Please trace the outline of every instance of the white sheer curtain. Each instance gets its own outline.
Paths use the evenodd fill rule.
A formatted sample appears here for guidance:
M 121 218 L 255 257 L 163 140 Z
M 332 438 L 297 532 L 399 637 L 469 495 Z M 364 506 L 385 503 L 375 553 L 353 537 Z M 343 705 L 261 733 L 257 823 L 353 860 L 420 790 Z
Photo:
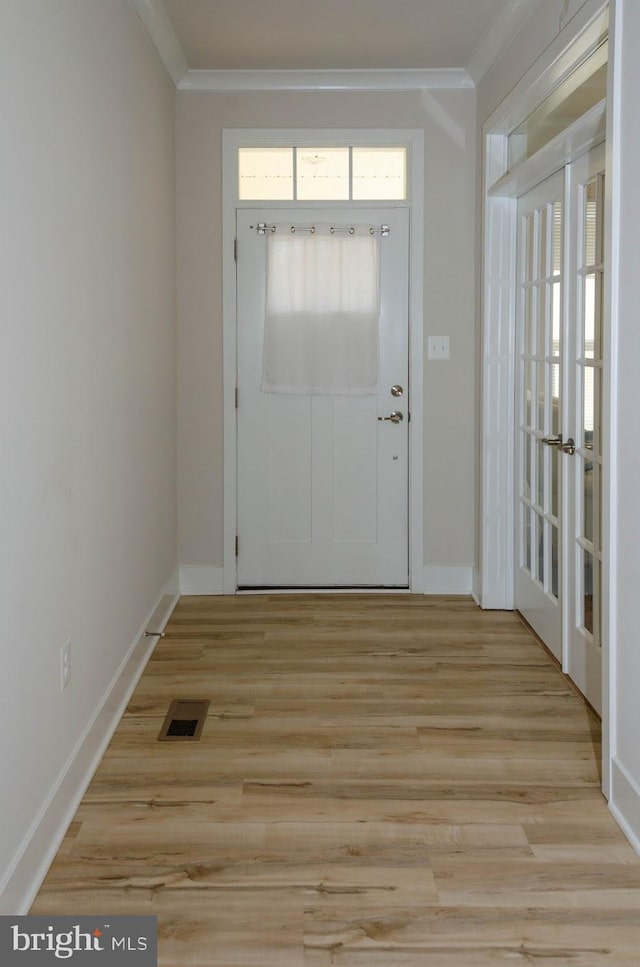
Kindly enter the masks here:
M 292 231 L 290 225 L 278 225 L 268 234 L 266 312 L 264 342 L 263 391 L 273 393 L 341 395 L 360 395 L 376 393 L 378 378 L 379 282 L 379 238 L 365 225 L 339 231 L 328 225 L 315 225 L 313 233 L 308 229 Z

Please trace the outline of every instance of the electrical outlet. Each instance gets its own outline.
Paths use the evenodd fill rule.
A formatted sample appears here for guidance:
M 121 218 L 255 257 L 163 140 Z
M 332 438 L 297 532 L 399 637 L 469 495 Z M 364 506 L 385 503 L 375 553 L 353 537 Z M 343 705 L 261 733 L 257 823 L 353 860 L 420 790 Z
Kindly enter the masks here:
M 450 342 L 448 336 L 428 336 L 427 352 L 428 358 L 432 360 L 446 360 L 450 358 Z
M 62 647 L 60 651 L 60 690 L 64 691 L 69 684 L 71 677 L 71 640 L 69 639 Z

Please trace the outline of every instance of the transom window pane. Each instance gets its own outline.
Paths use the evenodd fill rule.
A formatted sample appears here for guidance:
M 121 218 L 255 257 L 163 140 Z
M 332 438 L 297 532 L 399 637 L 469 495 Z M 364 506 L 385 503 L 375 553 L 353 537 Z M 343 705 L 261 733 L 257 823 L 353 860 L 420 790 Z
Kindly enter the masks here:
M 239 200 L 293 200 L 293 149 L 289 147 L 261 147 L 259 148 L 240 148 L 238 154 L 239 190 Z
M 406 198 L 406 149 L 402 147 L 353 147 L 353 200 L 402 200 Z
M 407 199 L 407 147 L 389 146 L 354 147 L 348 146 L 298 147 L 239 148 L 238 153 L 238 165 L 239 175 L 238 196 L 240 200 L 337 201 L 397 201 Z
M 349 147 L 326 147 L 324 148 L 296 148 L 297 174 L 297 200 L 349 200 Z
M 558 134 L 565 130 L 576 120 L 606 98 L 607 86 L 608 42 L 604 34 L 600 46 L 567 78 L 508 137 L 508 169 L 512 170 L 547 144 Z

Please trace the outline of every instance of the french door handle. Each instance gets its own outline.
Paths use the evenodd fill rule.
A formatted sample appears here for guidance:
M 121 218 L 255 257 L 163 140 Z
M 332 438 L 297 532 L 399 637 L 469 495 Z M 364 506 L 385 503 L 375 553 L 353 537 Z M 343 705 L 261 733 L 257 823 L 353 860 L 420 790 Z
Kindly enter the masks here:
M 573 438 L 569 438 L 564 443 L 562 436 L 553 436 L 549 437 L 542 438 L 543 443 L 549 446 L 557 446 L 559 451 L 572 455 L 575 453 L 575 442 Z
M 403 421 L 404 417 L 402 413 L 398 411 L 393 411 L 389 416 L 385 417 L 378 417 L 378 421 L 389 421 L 395 424 L 399 424 Z

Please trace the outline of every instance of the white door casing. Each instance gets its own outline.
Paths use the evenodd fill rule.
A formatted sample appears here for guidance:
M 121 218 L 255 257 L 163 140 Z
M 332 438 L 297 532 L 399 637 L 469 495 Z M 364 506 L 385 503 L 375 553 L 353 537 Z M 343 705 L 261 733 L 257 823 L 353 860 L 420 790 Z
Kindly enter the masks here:
M 238 259 L 237 306 L 238 393 L 238 587 L 408 587 L 408 443 L 409 439 L 408 272 L 408 209 L 340 209 L 239 210 L 237 214 Z M 302 225 L 328 221 L 342 226 L 351 223 L 389 226 L 389 235 L 380 238 L 380 365 L 378 395 L 361 396 L 283 395 L 262 392 L 262 358 L 265 310 L 266 235 L 257 233 L 257 224 L 285 222 Z M 403 413 L 403 423 L 378 420 L 395 410 Z M 393 385 L 403 386 L 401 398 L 390 394 Z
M 234 251 L 237 211 L 246 208 L 268 208 L 272 206 L 238 201 L 238 149 L 243 146 L 295 144 L 320 145 L 407 145 L 407 202 L 400 204 L 378 203 L 388 213 L 404 207 L 411 213 L 409 264 L 410 285 L 409 300 L 410 373 L 413 413 L 409 428 L 409 580 L 411 593 L 422 593 L 425 585 L 423 520 L 424 516 L 424 443 L 423 439 L 424 319 L 424 199 L 425 195 L 424 166 L 424 131 L 420 129 L 344 129 L 293 129 L 235 128 L 222 131 L 223 165 L 223 287 L 223 417 L 224 439 L 224 542 L 222 586 L 225 595 L 237 592 L 237 560 L 235 552 L 237 531 L 237 433 L 235 399 L 237 376 L 237 299 Z M 294 211 L 297 202 L 281 206 Z M 364 202 L 351 207 L 368 207 Z

